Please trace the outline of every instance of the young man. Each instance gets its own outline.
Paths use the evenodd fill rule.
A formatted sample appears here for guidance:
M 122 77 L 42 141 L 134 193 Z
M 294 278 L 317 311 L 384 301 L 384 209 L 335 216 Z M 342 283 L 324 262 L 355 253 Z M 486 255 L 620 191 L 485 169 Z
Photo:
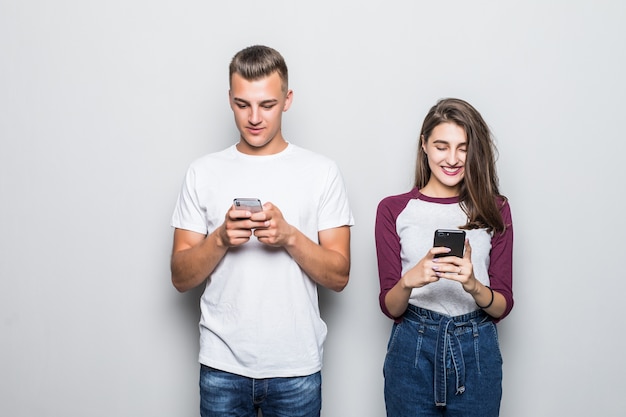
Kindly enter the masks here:
M 282 113 L 289 109 L 294 93 L 288 89 L 288 70 L 283 58 L 276 50 L 263 46 L 251 46 L 237 53 L 231 61 L 229 100 L 240 135 L 238 143 L 222 151 L 205 156 L 192 163 L 187 172 L 172 219 L 175 230 L 171 268 L 173 285 L 180 291 L 185 291 L 207 282 L 201 301 L 200 340 L 200 387 L 202 416 L 256 416 L 260 408 L 264 417 L 281 416 L 319 416 L 321 407 L 321 365 L 326 326 L 320 317 L 317 294 L 317 284 L 340 292 L 348 282 L 350 266 L 350 228 L 354 223 L 342 177 L 335 163 L 327 158 L 286 142 L 281 130 Z M 254 197 L 265 202 L 260 212 L 234 206 L 233 198 Z

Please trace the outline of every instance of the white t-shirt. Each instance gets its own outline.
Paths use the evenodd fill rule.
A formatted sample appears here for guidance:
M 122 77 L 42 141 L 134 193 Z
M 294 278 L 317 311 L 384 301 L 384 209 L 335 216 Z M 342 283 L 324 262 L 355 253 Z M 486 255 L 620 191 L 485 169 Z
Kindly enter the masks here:
M 317 287 L 284 249 L 267 246 L 253 238 L 241 247 L 230 248 L 209 278 L 201 299 L 200 348 L 199 361 L 206 366 L 253 378 L 303 376 L 321 370 L 323 347 L 327 329 L 319 314 Z M 234 145 L 224 150 L 198 159 L 189 166 L 172 218 L 172 227 L 209 234 L 222 224 L 235 197 L 254 197 L 273 204 L 283 213 L 284 219 L 312 240 L 318 242 L 318 231 L 354 224 L 343 180 L 336 164 L 330 159 L 289 143 L 285 150 L 275 155 L 253 156 L 240 153 Z

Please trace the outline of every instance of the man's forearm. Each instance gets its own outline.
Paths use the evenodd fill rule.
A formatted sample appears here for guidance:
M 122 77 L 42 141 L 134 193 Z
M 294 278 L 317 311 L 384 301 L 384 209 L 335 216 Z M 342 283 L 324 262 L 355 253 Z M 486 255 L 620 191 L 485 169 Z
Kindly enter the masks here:
M 299 231 L 296 231 L 294 241 L 285 247 L 288 252 L 308 276 L 320 285 L 338 292 L 344 289 L 347 284 L 349 279 L 350 265 L 349 242 L 350 231 L 348 227 L 334 229 L 331 239 L 326 239 L 329 243 L 325 248 L 325 236 L 320 236 L 320 245 L 314 242 Z
M 172 282 L 175 288 L 180 292 L 184 292 L 194 288 L 203 283 L 209 276 L 227 252 L 227 248 L 218 245 L 215 233 L 213 233 L 194 246 L 173 253 L 171 259 L 171 268 Z

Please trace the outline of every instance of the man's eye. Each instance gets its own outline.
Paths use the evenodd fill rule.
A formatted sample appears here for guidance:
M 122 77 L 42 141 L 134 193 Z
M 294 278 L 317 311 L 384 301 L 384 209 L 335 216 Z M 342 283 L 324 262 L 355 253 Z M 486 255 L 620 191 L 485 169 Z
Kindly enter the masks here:
M 271 105 L 266 105 L 260 106 L 264 109 L 268 110 L 272 109 L 275 105 L 273 104 Z
M 242 109 L 247 108 L 247 105 L 246 104 L 238 103 L 236 104 L 238 108 Z
M 444 147 L 436 147 L 437 150 L 441 151 L 445 151 L 447 149 Z

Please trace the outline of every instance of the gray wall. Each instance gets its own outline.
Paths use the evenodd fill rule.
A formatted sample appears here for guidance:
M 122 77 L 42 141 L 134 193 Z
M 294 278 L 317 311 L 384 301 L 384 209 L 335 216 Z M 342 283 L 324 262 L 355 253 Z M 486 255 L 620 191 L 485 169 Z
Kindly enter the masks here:
M 620 1 L 454 1 L 436 2 L 368 0 L 297 2 L 283 1 L 114 0 L 104 1 L 58 0 L 0 0 L 0 412 L 4 416 L 197 416 L 197 328 L 199 291 L 179 295 L 169 283 L 170 217 L 186 166 L 196 157 L 229 146 L 237 137 L 227 99 L 227 64 L 236 50 L 260 42 L 277 48 L 287 58 L 296 99 L 284 120 L 284 132 L 289 141 L 333 157 L 344 172 L 357 223 L 353 230 L 353 266 L 350 285 L 340 294 L 321 291 L 321 304 L 330 331 L 325 350 L 323 416 L 384 416 L 381 369 L 391 322 L 379 311 L 373 228 L 376 205 L 382 197 L 410 189 L 417 133 L 426 110 L 440 97 L 457 96 L 472 102 L 491 125 L 501 154 L 498 163 L 502 191 L 510 198 L 515 224 L 515 310 L 499 327 L 505 364 L 503 416 L 618 416 L 626 406 L 621 387 L 625 367 L 622 317 L 625 289 L 622 197 L 624 186 L 624 96 L 626 92 L 626 6 Z

